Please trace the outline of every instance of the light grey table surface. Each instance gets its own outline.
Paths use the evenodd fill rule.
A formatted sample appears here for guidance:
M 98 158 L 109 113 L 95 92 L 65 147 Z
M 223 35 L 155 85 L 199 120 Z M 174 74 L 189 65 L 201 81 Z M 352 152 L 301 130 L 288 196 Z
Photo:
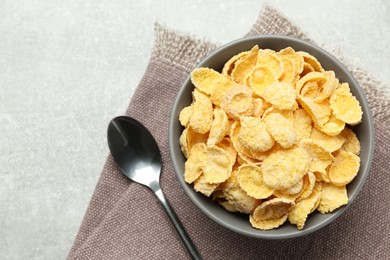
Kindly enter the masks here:
M 108 152 L 106 141 L 106 128 L 111 118 L 123 113 L 146 68 L 152 47 L 155 22 L 220 43 L 225 43 L 243 36 L 256 20 L 262 6 L 267 2 L 246 0 L 203 1 L 90 1 L 5 1 L 0 1 L 0 244 L 0 259 L 65 259 L 80 225 Z M 384 0 L 365 1 L 361 0 L 301 1 L 279 0 L 268 2 L 285 14 L 318 42 L 340 50 L 348 60 L 369 71 L 376 78 L 388 84 L 390 49 L 390 1 Z

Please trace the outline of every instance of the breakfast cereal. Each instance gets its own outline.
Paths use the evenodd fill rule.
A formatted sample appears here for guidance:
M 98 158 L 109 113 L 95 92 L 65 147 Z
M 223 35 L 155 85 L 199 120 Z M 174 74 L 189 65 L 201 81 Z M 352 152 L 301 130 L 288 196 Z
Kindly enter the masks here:
M 226 62 L 221 73 L 209 68 L 198 68 L 192 71 L 191 80 L 195 88 L 193 92 L 193 102 L 182 110 L 179 116 L 180 123 L 184 128 L 179 141 L 184 155 L 187 159 L 185 164 L 184 181 L 193 185 L 194 189 L 215 201 L 228 211 L 248 214 L 249 222 L 253 228 L 264 230 L 276 229 L 288 221 L 300 230 L 304 228 L 307 220 L 314 211 L 324 214 L 334 211 L 348 203 L 347 185 L 357 176 L 360 165 L 360 144 L 356 135 L 348 126 L 361 123 L 362 113 L 360 104 L 351 92 L 348 83 L 340 82 L 334 72 L 323 68 L 320 62 L 311 54 L 288 47 L 279 51 L 261 49 L 256 45 L 250 50 L 239 53 Z

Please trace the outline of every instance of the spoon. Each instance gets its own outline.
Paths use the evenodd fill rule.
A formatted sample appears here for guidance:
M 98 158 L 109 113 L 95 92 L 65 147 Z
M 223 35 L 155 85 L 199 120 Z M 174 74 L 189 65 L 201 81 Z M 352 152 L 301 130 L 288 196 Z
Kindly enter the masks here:
M 159 184 L 160 174 L 162 166 L 161 155 L 157 143 L 149 131 L 138 121 L 128 116 L 120 116 L 111 120 L 108 127 L 107 134 L 109 148 L 115 161 L 123 173 L 131 180 L 149 187 L 160 201 L 166 213 L 180 238 L 192 259 L 201 259 L 200 255 L 166 198 L 163 194 Z

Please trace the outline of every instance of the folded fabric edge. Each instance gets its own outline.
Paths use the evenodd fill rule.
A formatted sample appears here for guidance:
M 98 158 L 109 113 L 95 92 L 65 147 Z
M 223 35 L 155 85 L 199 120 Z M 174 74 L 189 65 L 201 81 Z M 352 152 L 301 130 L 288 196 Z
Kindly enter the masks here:
M 180 68 L 182 68 L 189 72 L 204 56 L 217 47 L 217 45 L 207 40 L 198 38 L 195 36 L 181 32 L 175 30 L 162 25 L 160 23 L 156 22 L 154 26 L 155 36 L 154 44 L 151 57 L 151 61 L 158 60 Z
M 258 17 L 258 18 L 251 28 L 251 30 L 245 36 L 250 36 L 262 34 L 280 34 L 280 28 L 284 29 L 283 35 L 291 36 L 297 38 L 313 43 L 315 43 L 311 38 L 281 12 L 276 9 L 269 4 L 265 4 L 262 8 Z

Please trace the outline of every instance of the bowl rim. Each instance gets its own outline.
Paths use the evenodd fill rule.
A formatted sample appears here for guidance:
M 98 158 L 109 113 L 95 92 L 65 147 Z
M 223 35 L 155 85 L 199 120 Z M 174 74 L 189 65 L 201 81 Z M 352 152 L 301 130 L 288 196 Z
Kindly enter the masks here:
M 187 190 L 188 186 L 182 177 L 183 174 L 178 167 L 178 161 L 174 154 L 174 147 L 173 140 L 175 137 L 172 130 L 174 124 L 177 124 L 178 119 L 175 114 L 176 108 L 184 91 L 186 90 L 185 86 L 190 84 L 191 78 L 190 73 L 181 85 L 179 90 L 175 97 L 170 115 L 168 133 L 168 140 L 170 157 L 173 165 L 176 176 L 183 190 L 193 203 L 207 216 L 222 226 L 240 234 L 256 238 L 271 240 L 289 239 L 303 236 L 314 232 L 328 225 L 334 220 L 343 214 L 352 203 L 360 192 L 369 174 L 370 169 L 374 153 L 375 142 L 374 137 L 375 136 L 373 119 L 369 104 L 362 88 L 351 72 L 347 69 L 345 65 L 330 53 L 312 43 L 294 37 L 283 35 L 258 35 L 238 39 L 225 44 L 217 48 L 208 54 L 190 70 L 191 71 L 209 62 L 218 53 L 226 49 L 242 43 L 265 39 L 286 40 L 295 42 L 316 50 L 324 55 L 343 70 L 345 74 L 349 75 L 353 85 L 358 86 L 353 90 L 358 92 L 362 100 L 362 105 L 366 113 L 368 112 L 367 119 L 368 130 L 370 134 L 369 136 L 368 159 L 365 167 L 358 170 L 364 175 L 353 193 L 349 198 L 348 204 L 340 208 L 325 220 L 311 227 L 284 234 L 270 234 L 265 231 L 259 230 L 255 232 L 248 232 L 237 227 L 215 216 L 201 203 L 197 199 L 194 195 Z

